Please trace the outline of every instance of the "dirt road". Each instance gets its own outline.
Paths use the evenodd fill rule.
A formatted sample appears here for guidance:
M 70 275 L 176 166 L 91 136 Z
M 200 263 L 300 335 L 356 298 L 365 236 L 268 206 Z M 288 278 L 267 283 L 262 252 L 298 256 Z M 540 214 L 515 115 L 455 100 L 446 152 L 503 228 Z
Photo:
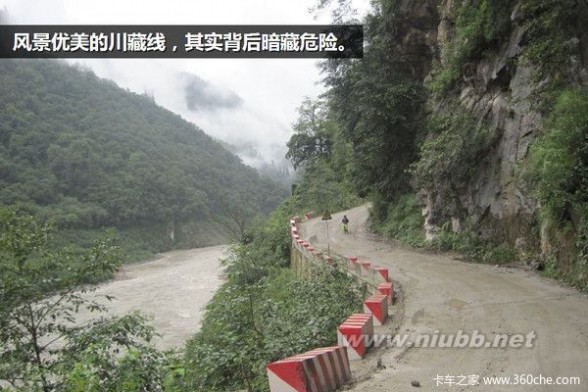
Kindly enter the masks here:
M 536 335 L 531 348 L 487 348 L 387 347 L 374 350 L 365 360 L 352 364 L 357 381 L 351 390 L 375 392 L 392 391 L 416 391 L 411 381 L 419 381 L 421 391 L 571 391 L 588 391 L 588 299 L 574 290 L 522 270 L 460 262 L 450 257 L 412 250 L 379 241 L 365 229 L 368 216 L 367 208 L 361 207 L 346 212 L 350 220 L 351 235 L 343 235 L 339 224 L 331 224 L 329 235 L 331 250 L 342 255 L 355 255 L 390 269 L 391 277 L 402 285 L 404 300 L 404 317 L 400 322 L 399 337 L 406 333 L 413 342 L 425 335 L 457 334 L 460 330 L 471 336 L 475 330 L 491 339 L 496 334 L 519 334 L 525 337 L 534 331 Z M 326 249 L 325 224 L 318 218 L 305 223 L 303 227 L 304 237 Z M 510 384 L 517 382 L 524 385 L 487 385 L 483 378 L 494 376 L 511 377 Z M 546 385 L 548 376 L 559 382 L 571 381 L 556 377 L 580 377 L 581 385 Z M 333 214 L 333 222 L 340 222 L 343 214 Z M 381 366 L 375 366 L 379 358 Z
M 218 246 L 197 249 L 165 252 L 157 260 L 124 266 L 113 281 L 100 285 L 95 293 L 99 295 L 111 295 L 117 298 L 107 303 L 110 309 L 109 314 L 120 316 L 136 310 L 153 317 L 153 324 L 162 337 L 156 339 L 155 343 L 160 349 L 181 348 L 184 342 L 196 332 L 203 314 L 203 307 L 212 297 L 215 291 L 222 282 L 222 270 L 219 259 L 225 251 L 226 247 Z M 81 315 L 80 320 L 86 318 Z

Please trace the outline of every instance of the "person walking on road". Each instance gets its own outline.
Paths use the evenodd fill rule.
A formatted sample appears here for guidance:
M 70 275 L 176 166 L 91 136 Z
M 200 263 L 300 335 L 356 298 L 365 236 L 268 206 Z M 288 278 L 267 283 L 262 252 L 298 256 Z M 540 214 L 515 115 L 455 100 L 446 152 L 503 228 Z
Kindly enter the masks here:
M 349 220 L 346 215 L 344 215 L 342 221 L 343 226 L 343 230 L 344 234 L 348 234 L 348 228 Z

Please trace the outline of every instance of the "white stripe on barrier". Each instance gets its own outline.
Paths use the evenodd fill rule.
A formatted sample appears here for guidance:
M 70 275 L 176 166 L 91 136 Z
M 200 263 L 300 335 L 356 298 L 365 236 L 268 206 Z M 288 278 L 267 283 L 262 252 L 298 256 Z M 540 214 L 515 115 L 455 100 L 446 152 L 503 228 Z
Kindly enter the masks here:
M 302 391 L 311 392 L 332 392 L 343 385 L 351 379 L 349 360 L 347 356 L 347 348 L 339 346 L 333 346 L 314 350 L 275 362 L 271 363 L 266 366 L 271 392 L 298 392 Z

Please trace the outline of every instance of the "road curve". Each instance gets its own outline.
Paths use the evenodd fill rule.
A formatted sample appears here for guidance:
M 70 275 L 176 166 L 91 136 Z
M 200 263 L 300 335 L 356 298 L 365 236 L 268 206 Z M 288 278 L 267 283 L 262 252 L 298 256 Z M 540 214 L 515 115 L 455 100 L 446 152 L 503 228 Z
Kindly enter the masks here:
M 489 348 L 389 347 L 375 350 L 363 361 L 352 364 L 358 379 L 351 389 L 372 392 L 395 391 L 415 391 L 412 381 L 419 381 L 421 391 L 541 391 L 588 391 L 588 298 L 572 289 L 523 270 L 460 262 L 451 257 L 413 250 L 380 241 L 367 231 L 368 209 L 364 206 L 347 211 L 351 233 L 345 236 L 341 231 L 341 224 L 329 224 L 329 240 L 331 251 L 343 255 L 354 255 L 390 269 L 391 277 L 402 285 L 404 300 L 404 318 L 400 321 L 399 336 L 406 333 L 412 341 L 423 335 L 457 334 L 459 330 L 471 334 L 475 330 L 491 338 L 497 334 L 536 334 L 532 348 Z M 306 222 L 302 227 L 304 238 L 326 250 L 326 226 L 319 218 Z M 545 385 L 547 377 L 580 377 L 581 385 Z M 482 378 L 495 376 L 510 377 L 513 384 L 518 374 L 519 385 L 487 385 Z M 343 216 L 333 213 L 333 222 L 339 223 Z

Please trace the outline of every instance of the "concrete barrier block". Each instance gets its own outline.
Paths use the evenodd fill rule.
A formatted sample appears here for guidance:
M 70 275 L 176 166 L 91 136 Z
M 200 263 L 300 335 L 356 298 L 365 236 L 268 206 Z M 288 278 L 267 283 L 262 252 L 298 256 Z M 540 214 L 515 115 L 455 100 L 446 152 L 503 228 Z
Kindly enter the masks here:
M 369 347 L 373 341 L 373 316 L 370 314 L 356 314 L 351 316 L 339 326 L 337 332 L 338 344 L 342 346 L 348 347 L 348 355 L 350 360 L 355 360 L 362 359 L 365 355 Z
M 357 263 L 359 264 L 361 268 L 360 267 L 359 273 L 360 275 L 365 277 L 369 277 L 370 273 L 370 269 L 371 263 L 367 261 L 363 260 L 361 260 Z
M 386 295 L 375 295 L 364 301 L 364 312 L 373 314 L 373 322 L 375 326 L 380 326 L 384 324 L 388 316 L 388 299 Z
M 333 257 L 332 257 L 328 255 L 323 255 L 323 259 L 324 259 L 326 263 L 332 266 L 336 265 L 334 260 Z
M 306 353 L 306 355 L 317 355 L 320 363 L 322 372 L 329 381 L 328 385 L 331 391 L 341 387 L 351 380 L 351 372 L 349 364 L 349 360 L 346 347 L 342 346 L 334 346 L 332 347 L 320 348 L 312 350 Z
M 347 263 L 346 264 L 346 265 L 350 271 L 354 271 L 355 270 L 355 266 L 358 261 L 358 257 L 356 256 L 350 256 L 346 258 Z
M 346 321 L 350 321 L 351 322 L 360 320 L 361 321 L 367 319 L 366 326 L 366 331 L 367 335 L 372 336 L 374 335 L 374 331 L 373 316 L 369 313 L 359 313 L 357 314 L 353 314 L 346 319 Z
M 387 268 L 375 266 L 371 266 L 369 273 L 369 277 L 372 282 L 377 285 L 378 284 L 382 283 L 389 282 L 389 272 Z
M 391 306 L 394 302 L 394 294 L 393 283 L 391 282 L 386 282 L 378 285 L 378 289 L 379 293 L 387 296 L 388 302 Z
M 347 258 L 347 264 L 349 271 L 359 276 L 361 276 L 361 267 L 359 259 L 355 256 L 352 256 Z
M 351 375 L 346 347 L 335 346 L 333 347 L 321 348 L 275 362 L 271 363 L 266 366 L 271 392 L 331 392 L 336 390 L 346 383 L 350 381 Z

